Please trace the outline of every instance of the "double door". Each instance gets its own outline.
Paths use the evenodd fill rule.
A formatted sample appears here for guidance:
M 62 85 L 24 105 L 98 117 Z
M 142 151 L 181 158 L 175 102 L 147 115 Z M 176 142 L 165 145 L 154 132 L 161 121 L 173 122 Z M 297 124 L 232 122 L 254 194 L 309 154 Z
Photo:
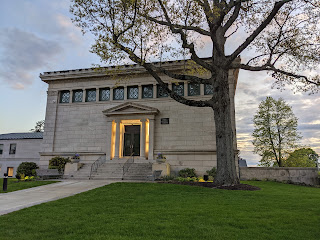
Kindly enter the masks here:
M 130 155 L 136 156 L 140 156 L 140 125 L 127 125 L 129 126 L 125 126 L 124 139 L 124 148 L 123 155 L 126 156 L 132 156 Z

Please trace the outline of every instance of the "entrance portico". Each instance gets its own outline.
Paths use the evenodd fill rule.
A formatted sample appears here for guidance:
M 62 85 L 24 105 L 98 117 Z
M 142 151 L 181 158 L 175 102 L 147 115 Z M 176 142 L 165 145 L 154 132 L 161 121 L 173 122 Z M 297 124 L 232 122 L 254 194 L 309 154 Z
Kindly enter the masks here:
M 106 158 L 111 160 L 128 159 L 131 155 L 136 156 L 134 160 L 149 161 L 153 161 L 154 151 L 154 124 L 155 116 L 159 113 L 158 109 L 134 103 L 128 102 L 103 111 L 103 113 L 107 118 L 108 125 Z

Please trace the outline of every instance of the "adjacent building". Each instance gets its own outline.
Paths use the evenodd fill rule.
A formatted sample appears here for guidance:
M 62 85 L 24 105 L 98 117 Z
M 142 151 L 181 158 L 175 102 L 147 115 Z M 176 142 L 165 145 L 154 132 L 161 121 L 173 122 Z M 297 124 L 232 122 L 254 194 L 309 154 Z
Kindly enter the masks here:
M 9 177 L 15 177 L 18 166 L 23 162 L 34 162 L 39 164 L 39 159 L 40 157 L 39 152 L 41 151 L 41 147 L 43 136 L 43 132 L 31 132 L 27 133 L 18 133 L 0 134 L 0 177 L 4 177 L 4 173 L 7 173 Z

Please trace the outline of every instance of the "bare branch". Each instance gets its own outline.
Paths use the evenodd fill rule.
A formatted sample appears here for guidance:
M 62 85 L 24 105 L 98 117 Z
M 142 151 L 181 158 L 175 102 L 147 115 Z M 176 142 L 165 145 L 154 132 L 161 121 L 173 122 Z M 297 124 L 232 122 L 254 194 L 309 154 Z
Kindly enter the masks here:
M 228 58 L 227 64 L 231 64 L 234 59 L 245 49 L 249 46 L 249 45 L 265 28 L 274 18 L 280 9 L 284 4 L 289 2 L 293 0 L 283 0 L 279 2 L 276 2 L 272 10 L 265 20 L 261 23 L 251 35 L 234 51 Z

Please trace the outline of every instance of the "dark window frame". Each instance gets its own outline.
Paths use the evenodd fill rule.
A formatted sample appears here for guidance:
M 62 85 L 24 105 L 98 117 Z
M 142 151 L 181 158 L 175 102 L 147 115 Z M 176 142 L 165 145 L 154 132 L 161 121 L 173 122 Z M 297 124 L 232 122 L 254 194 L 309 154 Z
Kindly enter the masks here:
M 212 95 L 213 94 L 213 86 L 210 84 L 204 84 L 204 95 Z M 208 93 L 207 88 L 209 86 L 211 86 L 212 88 L 212 93 Z
M 11 155 L 16 154 L 16 152 L 17 144 L 15 143 L 11 143 L 13 144 L 10 144 L 9 150 L 9 154 L 13 154 Z M 15 146 L 14 148 L 12 147 Z
M 65 104 L 68 103 L 70 103 L 70 91 L 68 90 L 62 90 L 61 92 L 60 90 L 59 103 Z M 66 102 L 62 101 L 63 97 L 63 95 L 64 93 L 68 93 L 69 94 L 68 98 L 68 102 Z
M 3 154 L 3 150 L 4 144 L 0 144 L 0 154 Z
M 128 86 L 127 89 L 127 99 L 139 99 L 139 86 L 138 85 L 134 85 L 132 86 Z M 130 95 L 130 89 L 137 89 L 138 90 L 138 94 L 136 98 L 131 98 Z
M 150 99 L 154 98 L 154 94 L 153 90 L 154 92 L 153 86 L 154 88 L 153 84 L 150 84 L 146 85 L 142 85 L 142 98 L 145 99 Z M 146 88 L 150 87 L 149 88 L 151 87 L 151 91 L 152 95 L 151 97 L 145 97 L 144 94 L 144 89 Z
M 188 96 L 199 96 L 201 94 L 200 91 L 200 84 L 198 83 L 188 83 Z M 198 92 L 195 94 L 191 94 L 191 86 L 193 85 L 197 85 L 198 87 Z
M 85 99 L 86 97 L 85 102 L 95 102 L 96 102 L 97 98 L 97 92 L 95 88 L 90 88 L 92 89 L 86 89 L 86 95 Z M 95 100 L 91 100 L 89 101 L 88 96 L 89 98 L 89 94 L 88 94 L 91 90 L 93 92 L 94 90 L 95 94 Z
M 118 88 L 114 88 L 113 91 L 113 100 L 118 101 L 124 100 L 124 95 L 125 95 L 124 91 L 124 87 L 116 87 Z M 118 99 L 115 98 L 116 96 L 115 92 L 119 89 L 122 89 L 123 91 L 123 93 L 122 98 Z
M 162 88 L 158 83 L 157 88 L 157 98 L 165 98 L 169 96 L 168 92 L 167 91 L 166 95 L 160 96 L 159 92 L 160 88 Z M 167 82 L 166 85 L 168 86 Z M 163 91 L 165 91 L 164 89 Z
M 108 86 L 107 88 L 100 88 L 99 91 L 99 101 L 110 101 L 111 95 L 111 90 Z M 102 91 L 104 91 L 107 90 L 109 91 L 109 95 L 108 99 L 102 99 Z
M 177 83 L 172 83 L 172 91 L 179 95 L 180 96 L 184 96 L 184 82 L 179 82 Z M 177 93 L 175 88 L 178 86 L 182 86 L 182 95 L 180 95 Z
M 84 98 L 83 93 L 84 95 L 83 89 L 75 89 L 77 90 L 73 90 L 72 102 L 74 103 L 78 103 L 83 102 L 83 96 Z M 75 101 L 75 93 L 78 93 L 76 92 L 81 92 L 82 94 L 81 101 Z

